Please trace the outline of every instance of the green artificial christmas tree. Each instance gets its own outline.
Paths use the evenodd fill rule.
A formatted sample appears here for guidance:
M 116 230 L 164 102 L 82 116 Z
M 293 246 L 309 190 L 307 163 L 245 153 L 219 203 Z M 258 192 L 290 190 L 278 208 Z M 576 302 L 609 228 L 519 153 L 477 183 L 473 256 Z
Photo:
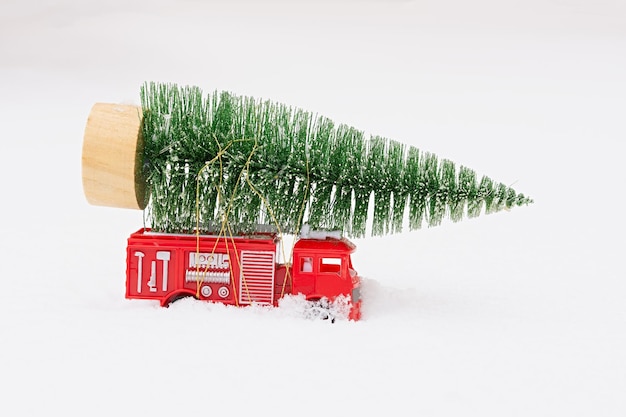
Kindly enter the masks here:
M 363 132 L 300 109 L 269 101 L 261 101 L 224 92 L 204 95 L 200 88 L 151 83 L 143 86 L 141 92 L 144 146 L 144 175 L 148 182 L 149 203 L 146 211 L 151 228 L 156 231 L 183 233 L 195 232 L 240 234 L 259 230 L 259 225 L 269 225 L 284 233 L 298 233 L 304 222 L 317 229 L 341 230 L 346 236 L 365 237 L 369 203 L 373 199 L 372 235 L 381 235 L 439 225 L 446 218 L 456 221 L 531 203 L 531 199 L 487 177 L 478 178 L 475 171 L 404 144 L 377 136 L 366 138 Z

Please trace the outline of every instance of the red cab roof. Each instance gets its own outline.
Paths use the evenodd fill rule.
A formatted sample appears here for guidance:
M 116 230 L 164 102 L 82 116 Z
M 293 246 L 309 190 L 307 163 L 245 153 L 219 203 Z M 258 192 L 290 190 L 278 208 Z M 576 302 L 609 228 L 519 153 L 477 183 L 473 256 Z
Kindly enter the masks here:
M 326 239 L 301 239 L 297 241 L 294 248 L 299 250 L 324 251 L 346 252 L 351 253 L 355 251 L 356 247 L 354 244 L 345 238 L 341 239 L 328 238 Z

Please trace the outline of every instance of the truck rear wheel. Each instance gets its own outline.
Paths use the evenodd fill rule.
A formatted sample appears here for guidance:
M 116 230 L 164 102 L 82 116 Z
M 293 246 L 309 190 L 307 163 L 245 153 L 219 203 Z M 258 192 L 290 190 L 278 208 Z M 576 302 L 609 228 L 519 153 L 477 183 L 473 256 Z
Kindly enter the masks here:
M 188 298 L 192 298 L 197 299 L 197 297 L 193 294 L 186 292 L 178 292 L 171 295 L 166 299 L 162 305 L 162 306 L 167 307 L 168 307 L 175 302 L 182 299 Z

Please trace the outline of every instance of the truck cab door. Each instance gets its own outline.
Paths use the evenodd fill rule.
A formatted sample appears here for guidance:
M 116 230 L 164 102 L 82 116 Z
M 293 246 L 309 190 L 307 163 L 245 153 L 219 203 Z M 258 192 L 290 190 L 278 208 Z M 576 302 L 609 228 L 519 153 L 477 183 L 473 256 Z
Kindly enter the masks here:
M 347 276 L 347 269 L 348 263 L 345 256 L 331 255 L 321 256 L 317 258 L 317 270 L 315 288 L 317 293 L 330 298 L 343 294 L 350 294 L 351 288 L 351 282 Z

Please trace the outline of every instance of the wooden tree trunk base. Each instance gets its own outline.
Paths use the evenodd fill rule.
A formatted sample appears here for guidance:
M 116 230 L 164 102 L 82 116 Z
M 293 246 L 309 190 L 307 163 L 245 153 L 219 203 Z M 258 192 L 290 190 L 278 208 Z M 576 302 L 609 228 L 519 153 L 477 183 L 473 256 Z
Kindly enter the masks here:
M 146 183 L 142 170 L 143 161 L 142 110 L 139 106 L 102 103 L 96 103 L 92 108 L 85 128 L 82 153 L 82 174 L 83 190 L 88 202 L 94 205 L 143 210 L 147 204 Z

